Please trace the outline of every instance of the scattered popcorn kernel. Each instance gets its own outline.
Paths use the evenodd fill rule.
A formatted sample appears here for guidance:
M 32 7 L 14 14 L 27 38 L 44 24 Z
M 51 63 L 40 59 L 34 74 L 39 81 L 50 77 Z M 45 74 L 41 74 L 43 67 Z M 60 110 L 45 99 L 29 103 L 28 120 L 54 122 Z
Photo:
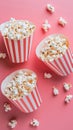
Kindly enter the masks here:
M 52 13 L 54 13 L 55 9 L 51 4 L 47 4 L 47 10 Z
M 46 33 L 51 27 L 51 26 L 48 22 L 48 20 L 45 20 L 44 24 L 42 24 L 42 28 Z
M 8 124 L 9 127 L 14 128 L 16 127 L 17 123 L 18 122 L 14 119 L 15 120 L 10 120 L 10 122 Z
M 53 87 L 53 93 L 55 96 L 59 94 L 59 90 L 55 87 Z
M 65 103 L 69 103 L 73 97 L 73 95 L 70 94 L 66 96 L 65 99 Z
M 4 106 L 5 113 L 6 112 L 13 110 L 12 109 L 9 103 L 5 103 Z
M 49 73 L 44 72 L 46 73 L 44 73 L 44 78 L 47 78 L 48 79 L 52 77 L 53 76 Z
M 30 123 L 31 126 L 36 127 L 40 125 L 38 124 L 40 124 L 38 120 L 34 119 L 32 119 L 32 121 Z
M 1 58 L 4 59 L 6 58 L 6 53 L 0 53 L 0 60 Z
M 64 83 L 63 86 L 66 91 L 69 91 L 72 86 L 72 84 Z
M 59 24 L 64 27 L 67 23 L 67 22 L 64 18 L 60 17 L 58 21 L 58 25 Z

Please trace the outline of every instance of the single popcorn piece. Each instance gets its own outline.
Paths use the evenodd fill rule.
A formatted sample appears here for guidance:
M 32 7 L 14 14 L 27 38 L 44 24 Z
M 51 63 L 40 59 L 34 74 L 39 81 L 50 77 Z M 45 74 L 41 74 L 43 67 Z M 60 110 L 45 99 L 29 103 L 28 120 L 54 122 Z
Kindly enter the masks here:
M 6 112 L 13 110 L 12 109 L 9 103 L 5 103 L 4 106 L 5 113 Z
M 14 119 L 12 120 L 10 120 L 10 122 L 8 124 L 9 127 L 14 128 L 16 127 L 17 123 L 18 122 Z
M 73 95 L 69 94 L 71 95 L 67 95 L 65 98 L 65 103 L 69 103 L 73 97 Z
M 40 124 L 38 120 L 34 119 L 32 119 L 32 121 L 30 123 L 31 126 L 36 127 L 40 125 L 38 124 Z
M 45 20 L 44 24 L 42 24 L 42 28 L 46 33 L 51 27 L 51 26 L 48 22 L 48 20 Z
M 55 9 L 51 4 L 47 4 L 47 9 L 50 13 L 54 13 Z
M 72 86 L 72 84 L 64 83 L 63 86 L 66 91 L 69 91 Z
M 1 58 L 4 59 L 6 58 L 6 53 L 0 53 L 0 60 Z
M 44 78 L 50 79 L 52 76 L 50 73 L 46 73 L 45 71 L 44 76 Z
M 60 17 L 58 21 L 58 25 L 59 24 L 64 27 L 67 23 L 67 22 L 64 18 Z
M 56 97 L 59 93 L 59 90 L 55 87 L 53 87 L 53 93 Z

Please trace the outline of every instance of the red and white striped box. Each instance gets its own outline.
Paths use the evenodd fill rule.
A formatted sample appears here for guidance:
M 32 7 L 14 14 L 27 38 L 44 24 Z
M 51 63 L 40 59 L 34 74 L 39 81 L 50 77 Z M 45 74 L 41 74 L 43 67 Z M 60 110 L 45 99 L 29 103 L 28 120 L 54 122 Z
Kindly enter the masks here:
M 16 72 L 20 70 L 18 70 L 14 72 L 8 76 L 4 79 L 1 85 L 1 91 L 4 96 L 10 100 L 10 102 L 11 102 L 18 108 L 23 112 L 26 113 L 34 112 L 33 111 L 38 109 L 38 106 L 39 108 L 42 102 L 42 99 L 41 98 L 38 90 L 37 85 L 35 86 L 31 92 L 31 94 L 30 92 L 27 96 L 25 95 L 21 98 L 18 100 L 14 100 L 10 99 L 5 95 L 4 90 L 6 86 L 6 85 L 12 78 L 15 74 L 16 73 L 18 73 Z
M 66 76 L 70 74 L 72 71 L 73 73 L 73 62 L 72 53 L 69 47 L 63 56 L 56 59 L 52 61 L 42 61 L 40 57 L 40 51 L 44 43 L 44 41 L 48 39 L 50 37 L 48 37 L 46 38 L 40 42 L 41 43 L 37 46 L 36 51 L 36 56 L 44 63 L 49 67 L 52 71 L 61 76 Z
M 28 113 L 33 112 L 33 111 L 38 109 L 38 106 L 39 108 L 42 102 L 41 98 L 39 94 L 37 86 L 32 90 L 32 92 L 31 93 L 26 96 L 25 96 L 19 100 L 14 100 L 14 101 L 9 99 L 11 102 L 23 112 Z
M 3 37 L 6 48 L 9 58 L 10 59 L 12 63 L 20 63 L 24 62 L 28 60 L 31 48 L 32 44 L 33 34 L 30 35 L 30 36 L 20 40 L 13 39 L 13 40 Z

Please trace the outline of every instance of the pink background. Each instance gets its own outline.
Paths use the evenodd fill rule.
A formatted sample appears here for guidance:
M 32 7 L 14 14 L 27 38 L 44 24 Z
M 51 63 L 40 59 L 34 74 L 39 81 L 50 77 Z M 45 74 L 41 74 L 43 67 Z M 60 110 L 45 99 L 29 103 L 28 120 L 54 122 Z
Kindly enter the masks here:
M 65 34 L 68 38 L 70 42 L 70 45 L 73 52 L 72 42 L 73 44 L 73 0 L 26 0 L 4 0 L 0 1 L 0 23 L 1 23 L 10 19 L 10 17 L 13 17 L 17 19 L 27 19 L 31 21 L 36 25 L 36 29 L 33 41 L 33 45 L 30 58 L 28 62 L 23 64 L 11 64 L 8 59 L 8 56 L 5 60 L 1 60 L 0 58 L 0 85 L 2 81 L 8 74 L 9 74 L 15 70 L 23 68 L 28 68 L 33 70 L 37 73 L 38 77 L 38 86 L 43 102 L 38 110 L 34 112 L 29 114 L 25 114 L 20 111 L 15 107 L 11 103 L 12 109 L 12 111 L 7 113 L 4 112 L 4 110 L 3 106 L 4 102 L 10 102 L 0 93 L 0 130 L 7 130 L 11 129 L 7 126 L 8 121 L 12 118 L 14 117 L 17 119 L 18 123 L 15 129 L 16 130 L 22 130 L 24 129 L 26 130 L 37 129 L 35 128 L 30 127 L 29 123 L 32 118 L 35 118 L 39 120 L 40 122 L 40 126 L 36 128 L 39 130 L 73 130 L 73 101 L 69 102 L 71 103 L 67 105 L 64 103 L 65 94 L 66 95 L 70 93 L 73 94 L 73 87 L 69 92 L 65 92 L 63 89 L 63 84 L 64 82 L 68 82 L 73 84 L 73 77 L 72 79 L 73 74 L 72 74 L 67 77 L 63 78 L 64 77 L 59 77 L 53 74 L 53 75 L 52 79 L 44 79 L 43 76 L 44 72 L 49 72 L 49 70 L 44 64 L 39 61 L 35 55 L 35 51 L 36 47 L 42 39 L 49 35 L 49 34 L 56 33 L 61 33 Z M 41 26 L 45 19 L 49 19 L 48 20 L 52 27 L 51 28 L 45 35 L 41 29 Z M 57 21 L 60 16 L 64 17 L 68 22 L 68 23 L 65 28 L 60 27 L 57 23 Z M 55 13 L 53 14 L 49 14 L 49 12 L 47 12 L 45 8 L 47 3 L 51 3 L 55 8 Z M 52 94 L 52 88 L 54 85 L 58 88 L 60 92 L 59 96 L 55 97 Z M 0 52 L 6 52 L 2 37 L 0 35 Z

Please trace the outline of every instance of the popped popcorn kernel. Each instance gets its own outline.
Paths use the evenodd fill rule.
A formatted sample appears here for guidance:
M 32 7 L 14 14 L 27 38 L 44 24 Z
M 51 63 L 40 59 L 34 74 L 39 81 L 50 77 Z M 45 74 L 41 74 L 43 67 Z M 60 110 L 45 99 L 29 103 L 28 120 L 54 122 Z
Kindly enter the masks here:
M 51 27 L 51 26 L 48 22 L 48 20 L 44 20 L 46 21 L 42 24 L 42 28 L 46 33 Z
M 6 57 L 6 53 L 0 53 L 0 59 L 5 59 Z
M 30 125 L 34 127 L 38 127 L 40 123 L 39 122 L 37 119 L 32 119 L 32 122 L 31 120 Z
M 52 76 L 50 73 L 46 73 L 45 71 L 44 76 L 44 78 L 50 79 Z
M 65 90 L 65 91 L 69 91 L 72 86 L 72 84 L 66 83 L 64 83 L 63 86 Z
M 68 103 L 72 100 L 73 96 L 73 95 L 70 94 L 66 96 L 64 101 L 66 102 L 64 103 Z
M 58 24 L 64 27 L 67 23 L 67 22 L 64 18 L 60 17 L 58 21 Z
M 15 128 L 17 124 L 17 122 L 14 118 L 13 120 L 10 120 L 8 124 L 9 127 L 11 128 Z
M 53 87 L 53 95 L 56 96 L 59 94 L 59 90 L 55 87 Z
M 9 103 L 4 103 L 4 108 L 5 112 L 11 111 L 12 109 Z
M 55 11 L 54 5 L 53 7 L 51 4 L 47 4 L 47 9 L 50 13 L 54 13 Z

